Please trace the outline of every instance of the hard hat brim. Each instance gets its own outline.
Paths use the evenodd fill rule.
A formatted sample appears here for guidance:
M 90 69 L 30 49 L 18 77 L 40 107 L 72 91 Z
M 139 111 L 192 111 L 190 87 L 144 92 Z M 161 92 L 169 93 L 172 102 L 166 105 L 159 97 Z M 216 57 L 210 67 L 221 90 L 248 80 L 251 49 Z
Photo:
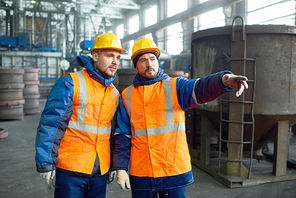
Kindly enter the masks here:
M 137 51 L 133 54 L 132 54 L 131 58 L 132 62 L 133 60 L 137 55 L 148 52 L 155 52 L 160 56 L 161 53 L 159 49 L 157 48 L 143 48 L 145 49 L 141 49 Z
M 114 50 L 119 51 L 121 54 L 127 51 L 121 48 L 109 47 L 105 47 L 103 48 L 95 48 L 91 50 L 91 52 L 92 54 L 94 50 Z

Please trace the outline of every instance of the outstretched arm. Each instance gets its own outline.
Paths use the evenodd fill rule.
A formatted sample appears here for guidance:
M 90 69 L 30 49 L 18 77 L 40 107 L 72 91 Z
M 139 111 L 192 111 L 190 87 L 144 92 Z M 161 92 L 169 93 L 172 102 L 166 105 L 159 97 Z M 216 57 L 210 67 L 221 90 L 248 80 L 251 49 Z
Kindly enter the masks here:
M 199 79 L 195 79 L 187 80 L 181 77 L 177 79 L 177 85 L 176 89 L 177 89 L 178 100 L 181 107 L 184 110 L 192 108 L 198 105 L 206 103 L 214 100 L 220 96 L 233 90 L 233 89 L 223 84 L 222 79 L 223 75 L 228 74 L 233 74 L 229 71 L 223 71 L 221 72 L 215 73 L 205 77 Z
M 237 96 L 241 95 L 245 88 L 248 88 L 247 82 L 247 78 L 243 76 L 235 75 L 229 71 L 220 71 L 222 72 L 215 73 L 199 79 L 194 79 L 188 80 L 181 78 L 181 77 L 177 79 L 177 89 L 178 99 L 179 103 L 183 110 L 189 109 L 201 104 L 207 103 L 216 99 L 220 96 L 233 90 L 234 89 L 238 89 Z

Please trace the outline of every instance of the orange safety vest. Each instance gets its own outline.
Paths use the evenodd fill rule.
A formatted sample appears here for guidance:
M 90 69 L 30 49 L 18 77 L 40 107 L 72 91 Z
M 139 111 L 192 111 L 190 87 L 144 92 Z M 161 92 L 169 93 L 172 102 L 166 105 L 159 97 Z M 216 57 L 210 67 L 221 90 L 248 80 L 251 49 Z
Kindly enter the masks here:
M 100 170 L 102 175 L 108 172 L 110 165 L 110 142 L 109 142 L 111 130 L 111 121 L 118 105 L 119 97 L 119 93 L 113 84 L 107 87 L 101 84 L 89 76 L 86 70 L 75 72 L 70 74 L 72 78 L 74 86 L 74 92 L 72 100 L 74 104 L 73 107 L 73 112 L 69 122 L 68 126 L 62 139 L 60 145 L 58 152 L 59 154 L 57 167 L 63 169 L 87 174 L 91 174 L 94 166 L 96 155 L 99 157 Z
M 185 113 L 179 105 L 176 90 L 176 78 L 168 78 L 151 85 L 139 86 L 131 86 L 124 90 L 122 94 L 124 104 L 130 119 L 131 127 L 131 147 L 130 170 L 130 175 L 141 177 L 162 177 L 178 175 L 185 173 L 191 170 L 191 161 L 188 148 L 185 130 Z

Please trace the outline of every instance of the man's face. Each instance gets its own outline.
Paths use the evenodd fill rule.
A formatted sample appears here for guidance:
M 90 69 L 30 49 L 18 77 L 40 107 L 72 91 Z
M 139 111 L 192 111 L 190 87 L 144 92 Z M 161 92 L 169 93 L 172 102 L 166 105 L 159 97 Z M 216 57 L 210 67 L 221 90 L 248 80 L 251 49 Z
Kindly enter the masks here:
M 137 63 L 136 68 L 138 71 L 140 76 L 150 79 L 154 79 L 157 76 L 159 68 L 159 63 L 157 58 L 154 54 L 150 53 L 145 53 L 147 54 L 143 54 L 139 59 Z
M 97 71 L 103 76 L 113 77 L 115 74 L 119 65 L 119 63 L 121 56 L 120 52 L 115 50 L 103 50 L 99 51 L 94 51 L 94 53 L 92 53 L 92 56 L 95 63 L 95 70 Z

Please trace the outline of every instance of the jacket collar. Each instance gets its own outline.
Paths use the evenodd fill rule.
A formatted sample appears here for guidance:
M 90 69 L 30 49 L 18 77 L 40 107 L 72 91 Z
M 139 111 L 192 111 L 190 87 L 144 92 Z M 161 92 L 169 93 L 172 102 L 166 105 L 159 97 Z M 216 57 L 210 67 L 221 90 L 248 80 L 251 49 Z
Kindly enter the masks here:
M 166 73 L 164 73 L 162 68 L 159 68 L 159 71 L 157 77 L 153 79 L 148 79 L 140 76 L 139 73 L 137 73 L 133 81 L 133 85 L 138 86 L 150 85 L 155 83 L 159 81 L 161 81 L 169 77 Z

